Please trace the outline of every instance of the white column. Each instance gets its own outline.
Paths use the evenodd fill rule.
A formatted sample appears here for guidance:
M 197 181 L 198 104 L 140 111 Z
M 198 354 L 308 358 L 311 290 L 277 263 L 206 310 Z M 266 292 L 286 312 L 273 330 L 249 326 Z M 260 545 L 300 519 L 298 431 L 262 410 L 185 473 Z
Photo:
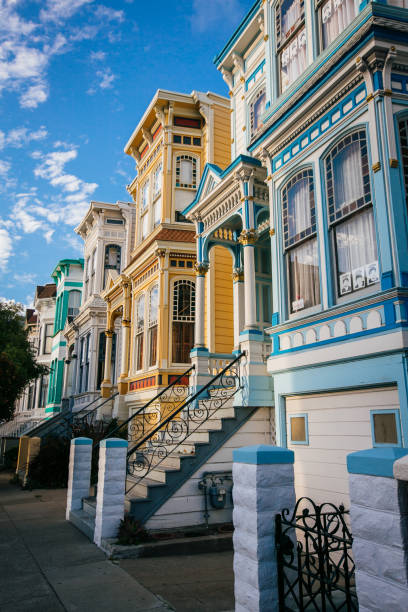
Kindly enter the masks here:
M 102 440 L 100 444 L 99 457 L 98 485 L 97 490 L 94 542 L 100 547 L 102 539 L 116 537 L 120 523 L 124 516 L 125 489 L 126 483 L 126 462 L 128 443 L 126 440 L 115 438 Z
M 112 355 L 113 331 L 109 330 L 105 331 L 106 338 L 105 355 L 104 374 L 104 378 L 101 384 L 101 388 L 102 396 L 106 398 L 110 396 L 112 384 L 111 359 Z
M 235 612 L 269 612 L 279 609 L 276 550 L 275 545 L 275 515 L 286 508 L 292 511 L 295 505 L 294 472 L 293 467 L 294 455 L 293 451 L 283 448 L 265 445 L 259 445 L 233 450 L 233 493 L 234 507 L 233 512 L 234 534 L 233 538 L 234 550 Z
M 204 347 L 205 343 L 204 339 L 205 321 L 205 275 L 208 270 L 208 264 L 200 263 L 196 265 L 196 282 L 195 305 L 195 347 Z
M 351 530 L 353 538 L 352 550 L 355 563 L 356 586 L 360 612 L 382 612 L 386 610 L 402 612 L 408 609 L 408 568 L 407 564 L 408 550 L 408 482 L 401 480 L 397 466 L 401 457 L 408 459 L 408 448 L 384 447 L 355 452 L 347 455 L 347 464 L 349 473 Z
M 239 348 L 240 338 L 240 334 L 244 326 L 244 302 L 245 298 L 244 287 L 244 276 L 241 269 L 235 269 L 233 272 L 233 306 L 234 328 L 234 347 L 235 349 Z
M 66 515 L 66 519 L 70 521 L 70 515 L 71 511 L 82 510 L 82 499 L 89 496 L 91 472 L 92 452 L 92 440 L 89 438 L 79 437 L 71 440 L 67 497 Z
M 241 234 L 240 241 L 243 246 L 244 276 L 245 306 L 245 329 L 258 329 L 256 314 L 256 290 L 255 267 L 255 250 L 256 234 L 255 230 L 244 230 Z

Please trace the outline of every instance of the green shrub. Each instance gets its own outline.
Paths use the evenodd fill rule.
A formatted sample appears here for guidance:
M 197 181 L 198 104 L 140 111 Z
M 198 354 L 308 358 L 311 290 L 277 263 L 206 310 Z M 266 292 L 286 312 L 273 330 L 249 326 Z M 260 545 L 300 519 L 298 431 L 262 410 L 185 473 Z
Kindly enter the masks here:
M 126 515 L 122 521 L 121 521 L 118 533 L 118 543 L 121 545 L 135 545 L 152 540 L 151 536 L 149 534 L 143 527 L 140 522 L 134 519 L 130 515 Z

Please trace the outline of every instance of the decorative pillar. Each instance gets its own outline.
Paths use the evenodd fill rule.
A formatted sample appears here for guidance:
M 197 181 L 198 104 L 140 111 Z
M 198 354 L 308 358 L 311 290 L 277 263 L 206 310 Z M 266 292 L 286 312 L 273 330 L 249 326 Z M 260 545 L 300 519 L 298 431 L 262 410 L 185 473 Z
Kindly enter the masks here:
M 240 334 L 244 326 L 244 294 L 244 275 L 241 268 L 235 268 L 232 275 L 233 283 L 233 306 L 234 328 L 234 350 L 239 350 Z
M 126 479 L 126 464 L 128 444 L 126 440 L 115 438 L 100 441 L 98 482 L 96 502 L 96 512 L 95 523 L 94 542 L 100 547 L 102 539 L 116 537 L 120 522 L 124 516 L 124 510 Z
M 256 230 L 252 229 L 242 231 L 239 240 L 242 245 L 243 249 L 244 275 L 245 309 L 245 329 L 248 330 L 258 329 L 256 314 L 256 290 L 255 267 L 255 244 L 257 240 L 257 235 Z
M 70 520 L 70 515 L 71 511 L 82 510 L 82 499 L 89 496 L 91 474 L 92 452 L 92 439 L 84 437 L 79 437 L 71 440 L 67 496 L 66 515 L 66 520 Z
M 127 393 L 128 389 L 128 384 L 127 380 L 129 372 L 130 352 L 129 353 L 130 345 L 130 328 L 131 324 L 130 317 L 130 291 L 131 285 L 130 280 L 126 279 L 123 285 L 124 301 L 124 305 L 122 323 L 122 331 L 121 362 L 121 371 L 118 382 L 118 389 L 120 394 L 123 395 Z
M 234 550 L 234 568 L 235 612 L 267 612 L 279 609 L 276 550 L 275 545 L 275 515 L 285 509 L 293 510 L 296 502 L 294 484 L 294 453 L 289 449 L 266 445 L 259 445 L 240 448 L 233 451 L 233 493 L 234 507 L 233 512 L 234 534 L 233 538 Z
M 104 375 L 104 379 L 101 385 L 101 391 L 102 397 L 107 398 L 111 395 L 112 382 L 111 379 L 111 367 L 112 347 L 113 331 L 109 329 L 105 331 L 106 338 L 105 353 Z
M 196 263 L 196 281 L 195 314 L 195 348 L 201 348 L 205 347 L 205 277 L 209 267 L 207 263 Z
M 355 564 L 356 585 L 360 612 L 381 612 L 385 610 L 402 611 L 407 609 L 408 595 L 408 480 L 398 480 L 402 475 L 398 463 L 408 460 L 408 448 L 384 447 L 355 452 L 347 455 L 351 504 L 350 508 L 351 528 L 353 539 L 352 547 Z M 405 474 L 408 479 L 408 469 Z

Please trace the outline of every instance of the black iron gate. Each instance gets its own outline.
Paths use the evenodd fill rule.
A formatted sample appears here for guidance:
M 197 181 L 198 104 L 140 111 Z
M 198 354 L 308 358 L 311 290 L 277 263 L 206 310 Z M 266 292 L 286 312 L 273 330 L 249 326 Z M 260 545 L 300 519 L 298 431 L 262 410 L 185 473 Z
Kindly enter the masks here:
M 276 516 L 276 542 L 278 569 L 279 611 L 345 611 L 349 612 L 359 610 L 355 586 L 355 568 L 351 553 L 352 538 L 348 524 L 348 513 L 343 506 L 337 507 L 329 503 L 317 505 L 308 497 L 298 499 L 293 513 L 286 509 Z

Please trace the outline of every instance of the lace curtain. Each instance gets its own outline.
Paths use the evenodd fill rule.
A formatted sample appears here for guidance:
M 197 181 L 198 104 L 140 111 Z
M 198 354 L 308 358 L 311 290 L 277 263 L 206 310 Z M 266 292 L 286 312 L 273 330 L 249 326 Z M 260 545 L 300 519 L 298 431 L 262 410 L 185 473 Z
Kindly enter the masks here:
M 323 38 L 323 45 L 325 49 L 349 24 L 354 18 L 356 14 L 355 4 L 355 0 L 329 0 L 322 5 L 321 14 Z
M 356 141 L 347 146 L 336 155 L 333 160 L 334 186 L 335 202 L 335 206 L 338 211 L 344 206 L 351 203 L 364 196 L 364 190 L 362 172 L 360 144 Z
M 317 240 L 313 239 L 289 251 L 288 255 L 289 259 L 290 299 L 290 311 L 293 313 L 303 309 L 309 308 L 320 303 L 319 265 L 318 264 Z
M 295 183 L 288 191 L 288 215 L 289 237 L 295 236 L 304 230 L 311 226 L 310 196 L 309 179 L 305 177 Z
M 288 2 L 283 2 L 281 9 L 281 24 L 282 36 L 285 36 L 301 17 L 301 9 L 299 0 L 291 0 Z
M 299 33 L 283 50 L 281 54 L 281 84 L 282 92 L 304 72 L 306 65 L 306 33 L 303 28 Z

